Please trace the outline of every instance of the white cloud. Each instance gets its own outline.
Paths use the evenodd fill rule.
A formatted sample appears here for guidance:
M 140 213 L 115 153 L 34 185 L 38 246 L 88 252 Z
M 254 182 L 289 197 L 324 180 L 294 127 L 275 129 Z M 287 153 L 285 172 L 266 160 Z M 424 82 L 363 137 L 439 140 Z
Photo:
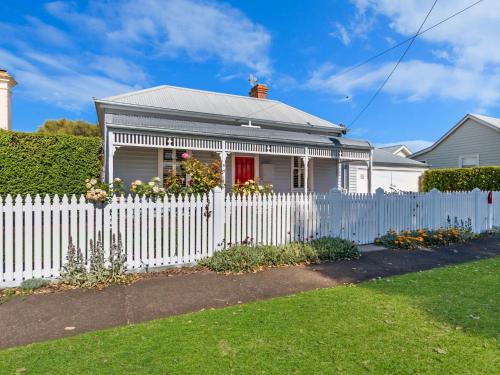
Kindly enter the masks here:
M 346 46 L 347 46 L 351 43 L 351 39 L 347 30 L 343 25 L 336 21 L 335 26 L 335 30 L 330 33 L 330 36 L 334 37 L 338 39 Z
M 416 101 L 435 97 L 446 100 L 470 101 L 483 108 L 494 106 L 500 104 L 500 50 L 498 46 L 498 35 L 500 35 L 500 1 L 486 1 L 418 37 L 429 44 L 429 54 L 418 59 L 403 62 L 383 90 L 403 100 Z M 330 64 L 325 64 L 312 71 L 307 84 L 309 88 L 322 90 L 336 94 L 351 95 L 357 92 L 372 92 L 381 84 L 394 65 L 395 61 L 375 64 L 368 64 L 347 74 L 338 75 L 345 68 L 335 67 Z M 411 0 L 406 1 L 392 0 L 352 0 L 358 9 L 355 17 L 375 15 L 387 18 L 392 29 L 406 38 L 414 34 L 433 1 Z M 471 4 L 471 0 L 443 0 L 438 3 L 426 24 L 430 26 Z
M 26 16 L 25 18 L 30 24 L 28 27 L 30 32 L 37 36 L 38 39 L 55 46 L 66 47 L 71 45 L 71 40 L 69 36 L 57 28 L 47 24 L 43 22 L 37 18 L 30 16 Z
M 264 27 L 252 21 L 241 12 L 229 5 L 191 0 L 135 0 L 137 1 L 99 3 L 93 2 L 90 7 L 83 12 L 79 12 L 66 3 L 60 1 L 47 4 L 45 9 L 65 22 L 78 25 L 105 38 L 106 42 L 111 46 L 129 49 L 141 53 L 145 48 L 147 53 L 163 56 L 175 56 L 183 52 L 192 59 L 202 61 L 213 58 L 228 64 L 243 66 L 257 74 L 266 77 L 271 74 L 271 65 L 269 51 L 271 36 Z
M 418 140 L 407 140 L 397 141 L 385 143 L 376 143 L 375 146 L 379 148 L 381 147 L 385 147 L 394 145 L 398 145 L 402 144 L 408 147 L 412 152 L 416 152 L 428 147 L 435 143 L 427 140 L 416 139 Z
M 0 23 L 0 30 L 8 36 L 0 51 L 0 63 L 14 74 L 19 83 L 15 93 L 36 100 L 40 100 L 67 109 L 78 111 L 91 104 L 92 97 L 104 97 L 137 89 L 148 83 L 149 76 L 140 65 L 132 61 L 138 58 L 150 60 L 166 57 L 187 57 L 193 60 L 215 59 L 232 68 L 231 74 L 248 74 L 248 70 L 265 77 L 271 74 L 271 65 L 268 53 L 271 37 L 263 27 L 253 22 L 238 10 L 230 6 L 207 1 L 185 0 L 170 0 L 102 1 L 92 0 L 81 10 L 75 2 L 56 1 L 45 4 L 45 11 L 67 24 L 67 33 L 32 16 L 25 16 L 26 24 L 14 26 L 8 23 Z M 32 42 L 33 35 L 39 36 L 40 44 Z M 91 43 L 87 49 L 85 43 Z M 239 70 L 243 67 L 246 73 Z
M 21 95 L 33 100 L 42 101 L 70 110 L 77 112 L 91 103 L 93 97 L 104 97 L 133 90 L 139 87 L 115 80 L 108 76 L 100 74 L 91 68 L 90 64 L 75 64 L 74 60 L 68 61 L 66 55 L 50 55 L 25 50 L 22 56 L 16 53 L 16 56 L 10 52 L 0 48 L 0 60 L 9 71 L 13 72 L 18 83 L 16 90 L 16 95 Z

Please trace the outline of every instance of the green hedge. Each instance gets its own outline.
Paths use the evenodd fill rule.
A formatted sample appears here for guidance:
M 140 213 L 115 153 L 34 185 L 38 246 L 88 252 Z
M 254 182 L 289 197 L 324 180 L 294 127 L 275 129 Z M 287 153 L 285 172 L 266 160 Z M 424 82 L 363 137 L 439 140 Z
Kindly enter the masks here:
M 441 191 L 469 191 L 478 188 L 485 191 L 500 190 L 500 166 L 494 166 L 490 167 L 464 168 L 434 169 L 427 170 L 422 177 L 422 191 L 429 191 L 435 188 Z
M 102 139 L 97 137 L 81 137 L 66 135 L 50 135 L 4 131 L 0 131 L 0 195 L 13 194 L 47 194 L 51 195 L 58 194 L 81 194 L 85 192 L 84 183 L 85 178 L 99 177 L 101 169 Z

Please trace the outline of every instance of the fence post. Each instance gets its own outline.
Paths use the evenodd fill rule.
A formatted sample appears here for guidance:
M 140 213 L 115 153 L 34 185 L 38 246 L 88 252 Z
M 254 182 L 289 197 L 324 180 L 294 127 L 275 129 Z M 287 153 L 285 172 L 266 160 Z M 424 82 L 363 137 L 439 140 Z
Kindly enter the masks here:
M 332 214 L 332 236 L 341 236 L 342 228 L 341 229 L 343 211 L 342 213 L 342 192 L 338 188 L 334 188 L 330 190 L 330 202 L 333 206 L 331 210 Z
M 225 230 L 225 195 L 223 189 L 219 187 L 215 187 L 213 191 L 213 218 L 214 236 L 213 241 L 214 247 L 214 251 L 218 251 L 224 248 L 225 240 L 224 236 Z
M 384 223 L 384 202 L 385 196 L 384 189 L 380 187 L 376 189 L 375 193 L 375 197 L 377 217 L 376 216 L 377 222 L 377 237 L 379 237 L 386 233 L 386 229 Z
M 491 230 L 493 227 L 493 192 L 489 190 L 487 198 L 488 208 L 488 230 Z
M 441 211 L 441 206 L 440 202 L 441 194 L 436 188 L 433 188 L 430 193 L 431 197 L 431 208 L 432 216 L 431 221 L 432 229 L 436 229 L 440 227 Z
M 474 190 L 473 188 L 474 200 L 474 222 L 473 224 L 474 232 L 479 234 L 481 231 L 481 219 L 480 221 L 481 213 L 481 192 L 479 188 L 475 188 Z

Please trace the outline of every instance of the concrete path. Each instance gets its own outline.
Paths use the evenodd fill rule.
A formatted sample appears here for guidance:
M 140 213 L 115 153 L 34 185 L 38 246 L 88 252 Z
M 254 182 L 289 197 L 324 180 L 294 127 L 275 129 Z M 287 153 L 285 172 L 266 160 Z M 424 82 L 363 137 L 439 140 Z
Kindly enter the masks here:
M 77 290 L 41 295 L 34 295 L 16 298 L 0 306 L 0 349 L 83 333 L 89 331 L 140 322 L 168 316 L 286 295 L 318 288 L 330 287 L 344 283 L 358 282 L 377 277 L 400 274 L 500 255 L 500 237 L 475 240 L 472 244 L 445 247 L 435 250 L 406 251 L 388 250 L 365 252 L 359 260 L 336 262 L 316 265 L 276 268 L 256 273 L 231 276 L 219 275 L 209 271 L 171 276 L 160 276 L 142 280 L 130 285 L 110 287 L 101 291 L 91 290 Z

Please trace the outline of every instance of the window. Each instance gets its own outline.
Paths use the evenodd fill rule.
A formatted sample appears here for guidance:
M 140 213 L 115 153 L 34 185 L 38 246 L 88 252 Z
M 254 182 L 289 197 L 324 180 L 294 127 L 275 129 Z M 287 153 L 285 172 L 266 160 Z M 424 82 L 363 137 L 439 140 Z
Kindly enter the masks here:
M 292 160 L 292 188 L 295 189 L 303 189 L 304 187 L 304 175 L 305 171 L 303 159 L 300 157 L 293 157 Z
M 472 154 L 470 155 L 463 155 L 459 156 L 459 167 L 467 168 L 468 167 L 475 167 L 479 166 L 479 154 Z
M 170 176 L 175 175 L 179 175 L 184 178 L 184 182 L 186 182 L 186 174 L 181 165 L 182 159 L 181 154 L 188 152 L 185 150 L 169 149 L 165 149 L 163 153 L 163 176 L 164 180 Z

